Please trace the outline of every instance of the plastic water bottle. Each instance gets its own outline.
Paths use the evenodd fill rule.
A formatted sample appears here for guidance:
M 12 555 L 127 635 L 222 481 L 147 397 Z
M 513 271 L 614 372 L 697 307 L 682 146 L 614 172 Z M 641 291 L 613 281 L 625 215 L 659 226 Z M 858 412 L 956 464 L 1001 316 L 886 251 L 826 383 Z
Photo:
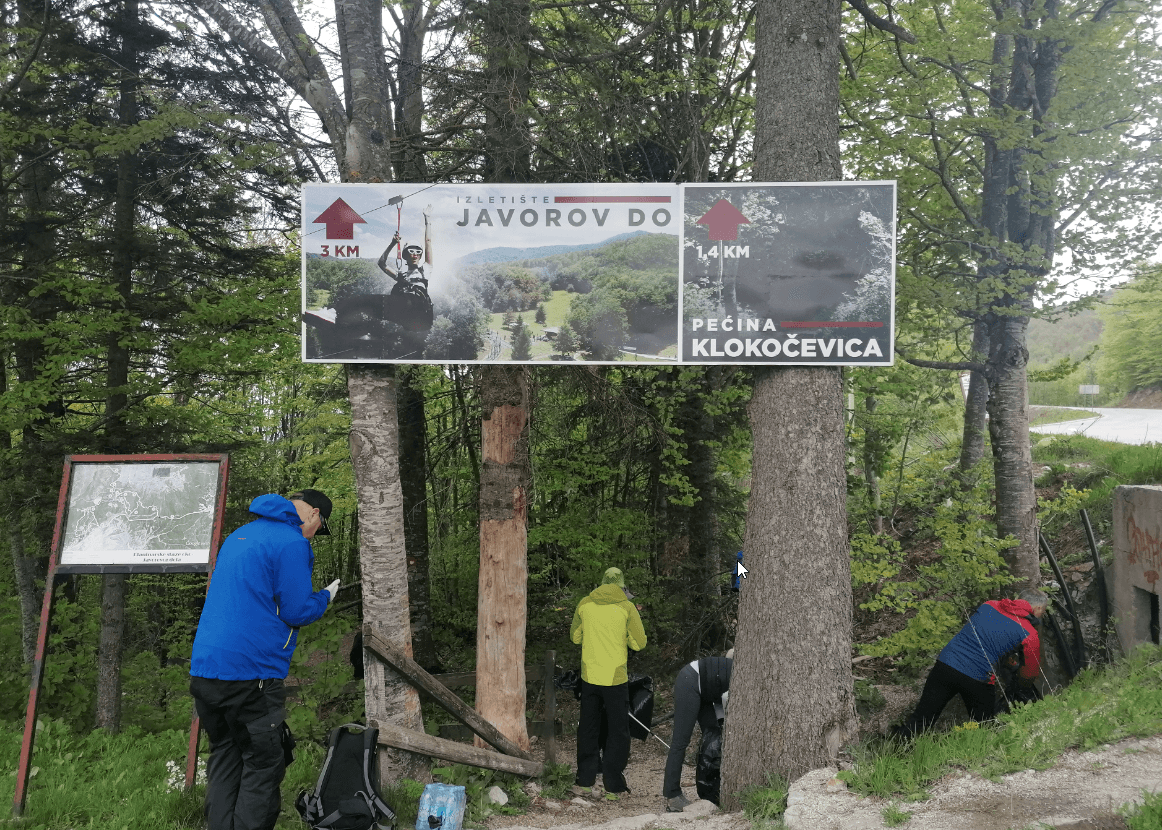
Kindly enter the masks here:
M 433 783 L 426 786 L 420 799 L 415 830 L 461 830 L 466 806 L 466 792 L 463 786 Z

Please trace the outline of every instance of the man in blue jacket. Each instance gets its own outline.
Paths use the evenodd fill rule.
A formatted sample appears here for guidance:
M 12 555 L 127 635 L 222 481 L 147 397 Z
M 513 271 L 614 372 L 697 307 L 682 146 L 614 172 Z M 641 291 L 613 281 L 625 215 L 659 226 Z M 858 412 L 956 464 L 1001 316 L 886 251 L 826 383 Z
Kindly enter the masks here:
M 281 802 L 279 786 L 284 775 L 283 724 L 285 717 L 285 680 L 296 644 L 298 628 L 320 618 L 338 591 L 339 579 L 319 591 L 312 591 L 313 554 L 309 540 L 318 535 L 330 535 L 326 523 L 332 508 L 329 498 L 318 490 L 304 490 L 285 498 L 272 493 L 254 498 L 249 509 L 256 519 L 232 532 L 219 551 L 193 645 L 190 687 L 200 721 L 211 742 L 205 810 L 210 830 L 272 830 L 277 820 Z
M 959 693 L 972 719 L 979 722 L 994 717 L 997 712 L 997 671 L 1007 666 L 1016 667 L 1021 682 L 1032 685 L 1038 676 L 1040 665 L 1040 643 L 1037 625 L 1049 602 L 1047 594 L 1037 589 L 1028 589 L 1016 600 L 989 601 L 982 604 L 940 653 L 926 681 L 916 709 L 903 724 L 892 729 L 893 736 L 908 739 L 928 729 L 938 718 L 949 701 Z

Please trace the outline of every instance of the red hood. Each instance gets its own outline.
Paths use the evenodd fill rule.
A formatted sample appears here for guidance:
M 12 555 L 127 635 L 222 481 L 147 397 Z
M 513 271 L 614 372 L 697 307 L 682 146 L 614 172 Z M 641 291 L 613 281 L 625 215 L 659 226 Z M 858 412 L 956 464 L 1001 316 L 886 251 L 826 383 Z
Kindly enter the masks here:
M 1008 616 L 1016 618 L 1024 618 L 1032 614 L 1032 607 L 1026 600 L 1013 600 L 1003 599 L 996 602 L 997 609 Z

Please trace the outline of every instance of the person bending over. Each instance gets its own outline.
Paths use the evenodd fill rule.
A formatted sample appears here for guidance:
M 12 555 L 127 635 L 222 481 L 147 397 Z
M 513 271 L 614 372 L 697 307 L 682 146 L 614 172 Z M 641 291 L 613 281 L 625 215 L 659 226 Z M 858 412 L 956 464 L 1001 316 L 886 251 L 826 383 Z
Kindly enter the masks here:
M 662 794 L 667 803 L 667 811 L 680 812 L 690 803 L 681 789 L 681 773 L 686 751 L 696 722 L 704 735 L 720 730 L 725 713 L 733 661 L 733 648 L 724 656 L 713 656 L 692 661 L 680 670 L 675 680 L 673 697 L 675 709 L 673 730 L 670 747 L 666 762 Z
M 949 701 L 959 693 L 971 715 L 978 723 L 997 714 L 996 686 L 998 670 L 1015 661 L 1021 683 L 1032 684 L 1039 672 L 1040 643 L 1036 625 L 1048 604 L 1046 593 L 1033 589 L 1023 592 L 1018 600 L 987 601 L 980 606 L 940 653 L 927 679 L 915 710 L 905 722 L 891 731 L 895 736 L 907 739 L 929 728 L 938 718 Z
M 285 772 L 284 740 L 285 682 L 299 627 L 320 619 L 338 591 L 339 579 L 320 591 L 312 591 L 313 554 L 309 539 L 329 533 L 326 522 L 333 508 L 327 495 L 309 488 L 285 498 L 271 493 L 254 498 L 249 508 L 255 519 L 230 534 L 219 551 L 193 644 L 190 689 L 201 724 L 209 736 L 211 748 L 205 809 L 209 830 L 270 830 L 276 825 L 281 801 L 279 787 Z

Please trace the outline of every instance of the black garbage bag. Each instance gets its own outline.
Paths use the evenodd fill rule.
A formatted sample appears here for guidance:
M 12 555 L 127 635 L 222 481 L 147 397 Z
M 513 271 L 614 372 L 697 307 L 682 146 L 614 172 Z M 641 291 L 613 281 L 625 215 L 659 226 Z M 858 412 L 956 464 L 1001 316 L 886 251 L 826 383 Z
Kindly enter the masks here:
M 719 804 L 722 734 L 721 730 L 709 730 L 702 733 L 696 765 L 696 787 L 699 798 L 709 801 L 717 805 Z
M 628 687 L 630 702 L 630 712 L 633 716 L 629 721 L 629 730 L 631 737 L 646 740 L 650 734 L 649 730 L 652 725 L 652 719 L 654 703 L 654 694 L 651 677 L 635 674 L 630 676 Z
M 579 670 L 568 670 L 554 677 L 554 686 L 563 691 L 568 691 L 573 693 L 575 699 L 579 700 L 581 692 L 581 674 Z

